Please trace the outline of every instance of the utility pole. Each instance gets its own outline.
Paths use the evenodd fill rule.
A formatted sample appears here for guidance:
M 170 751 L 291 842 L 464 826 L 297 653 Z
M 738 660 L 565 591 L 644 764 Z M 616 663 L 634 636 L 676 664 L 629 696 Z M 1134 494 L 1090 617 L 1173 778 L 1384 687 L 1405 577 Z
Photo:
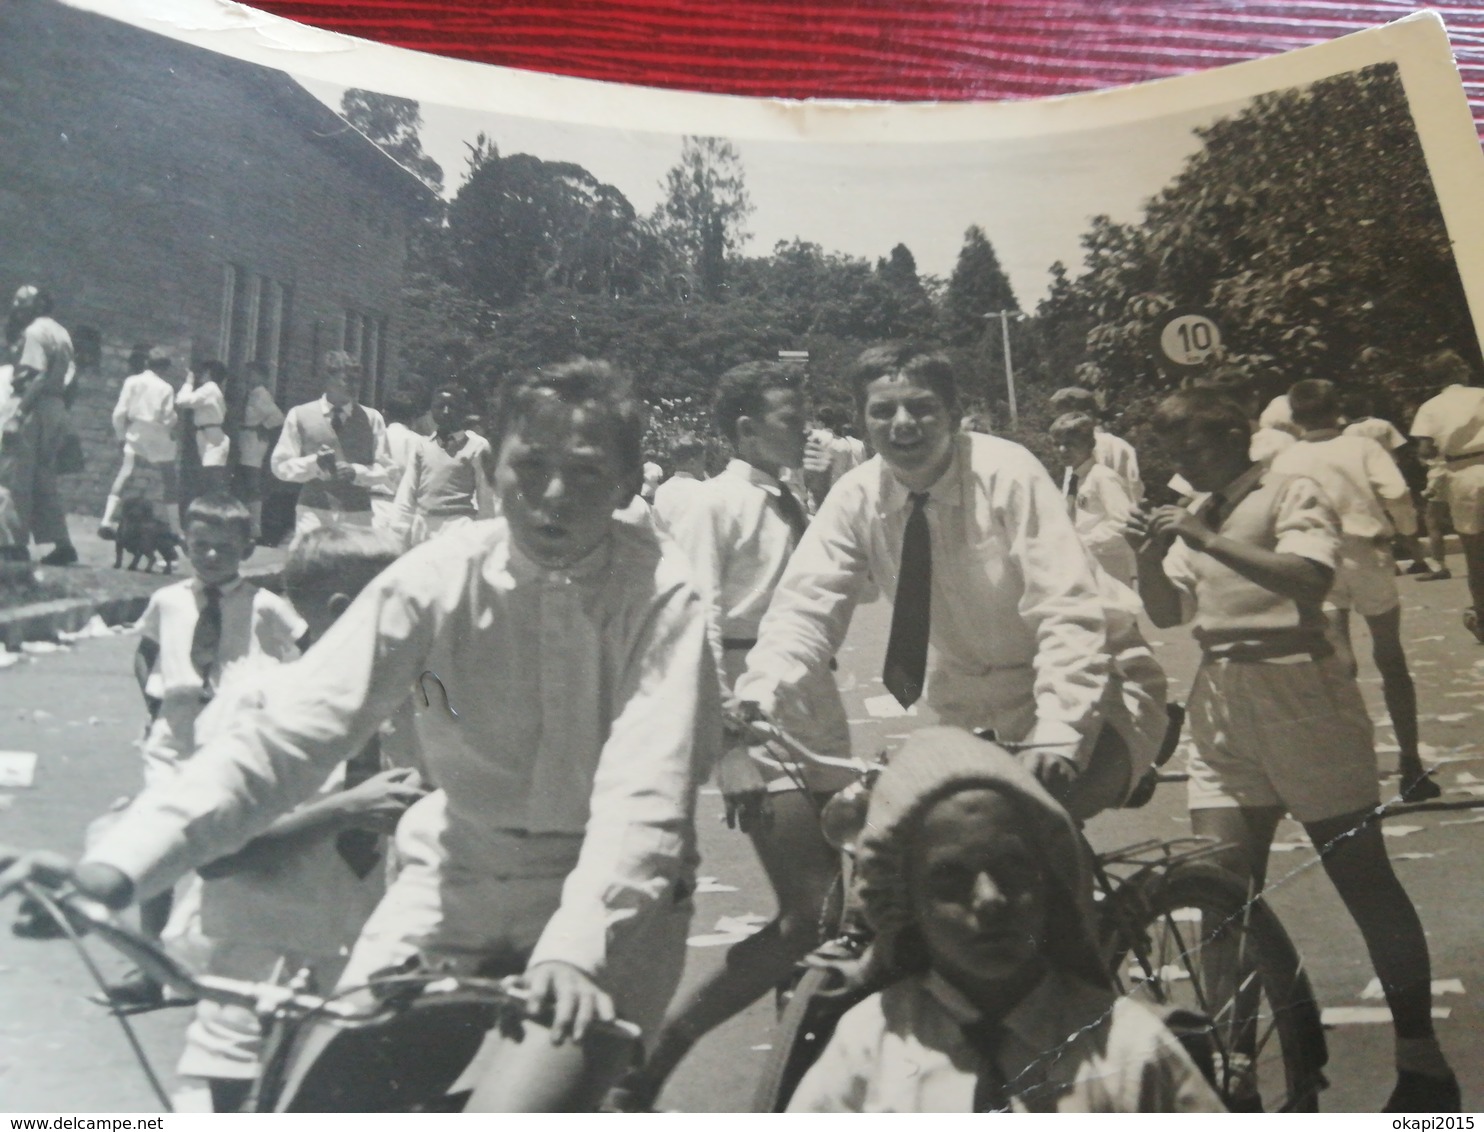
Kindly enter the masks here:
M 994 312 L 988 312 L 982 316 L 987 319 L 998 318 L 1001 326 L 1005 371 L 1007 386 L 1007 403 L 1010 426 L 1014 428 L 1018 427 L 1018 410 L 1012 362 L 1011 345 L 1008 328 L 1010 320 L 1020 321 L 1026 316 L 1022 313 L 1014 310 L 1001 310 Z

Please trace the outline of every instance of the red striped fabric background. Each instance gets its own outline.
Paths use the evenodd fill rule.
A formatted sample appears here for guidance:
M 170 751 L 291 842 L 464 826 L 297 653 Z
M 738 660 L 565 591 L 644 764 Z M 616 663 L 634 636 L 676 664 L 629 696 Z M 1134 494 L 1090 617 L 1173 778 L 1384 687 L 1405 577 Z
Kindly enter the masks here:
M 749 95 L 951 100 L 1025 98 L 1141 81 L 1294 49 L 1398 18 L 1419 6 L 1400 0 L 1336 3 L 1273 0 L 1097 3 L 1092 0 L 1053 0 L 1037 4 L 980 0 L 732 0 L 556 0 L 459 3 L 446 0 L 257 0 L 256 6 L 305 23 L 418 50 L 535 70 L 641 84 Z M 1477 120 L 1484 129 L 1484 5 L 1445 0 L 1434 5 L 1447 22 Z

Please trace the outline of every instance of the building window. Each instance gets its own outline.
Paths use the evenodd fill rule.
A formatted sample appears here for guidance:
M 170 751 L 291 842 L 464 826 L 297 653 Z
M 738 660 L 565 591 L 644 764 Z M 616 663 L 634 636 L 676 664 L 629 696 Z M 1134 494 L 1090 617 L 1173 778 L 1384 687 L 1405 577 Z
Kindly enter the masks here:
M 292 288 L 267 276 L 250 272 L 243 265 L 228 263 L 224 268 L 222 311 L 217 355 L 233 373 L 240 373 L 247 362 L 258 361 L 267 366 L 270 374 L 270 392 L 278 396 L 282 363 L 287 346 L 286 328 Z
M 347 309 L 342 321 L 342 348 L 360 361 L 362 366 L 362 384 L 358 395 L 362 401 L 373 406 L 379 406 L 383 395 L 386 372 L 386 317 Z

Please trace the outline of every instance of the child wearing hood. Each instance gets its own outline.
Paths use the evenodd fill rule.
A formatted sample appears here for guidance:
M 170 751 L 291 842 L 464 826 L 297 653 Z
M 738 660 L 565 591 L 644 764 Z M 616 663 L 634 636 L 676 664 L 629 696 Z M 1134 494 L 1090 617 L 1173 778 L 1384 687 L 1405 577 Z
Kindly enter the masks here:
M 887 985 L 844 1015 L 828 1045 L 795 1092 L 790 1112 L 1220 1112 L 1221 1101 L 1174 1035 L 1145 1005 L 1115 995 L 1093 940 L 1090 875 L 1074 823 L 1029 772 L 1004 751 L 959 729 L 933 726 L 908 739 L 873 788 L 859 862 L 865 912 L 879 936 L 868 961 L 867 978 Z

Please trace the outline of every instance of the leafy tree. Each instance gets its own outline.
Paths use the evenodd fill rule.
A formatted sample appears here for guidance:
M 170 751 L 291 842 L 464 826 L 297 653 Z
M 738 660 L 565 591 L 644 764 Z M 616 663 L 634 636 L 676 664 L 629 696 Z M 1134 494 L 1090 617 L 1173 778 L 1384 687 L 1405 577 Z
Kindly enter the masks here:
M 1088 257 L 1077 280 L 1058 279 L 1040 314 L 1056 335 L 1056 348 L 1068 355 L 1078 326 L 1087 325 L 1082 376 L 1132 395 L 1169 387 L 1184 375 L 1157 355 L 1153 334 L 1162 316 L 1171 309 L 1208 308 L 1222 328 L 1228 359 L 1245 365 L 1276 393 L 1298 379 L 1317 376 L 1375 384 L 1382 379 L 1356 365 L 1366 350 L 1381 350 L 1394 359 L 1416 359 L 1445 344 L 1478 358 L 1478 347 L 1444 223 L 1396 67 L 1386 63 L 1259 97 L 1238 113 L 1197 132 L 1202 146 L 1178 176 L 1147 205 L 1141 223 L 1122 226 L 1100 216 L 1082 240 Z
M 418 101 L 352 87 L 342 94 L 341 114 L 348 122 L 421 180 L 436 194 L 441 194 L 444 182 L 442 168 L 422 150 L 420 138 L 422 120 Z
M 941 313 L 941 334 L 950 345 L 965 346 L 980 340 L 985 333 L 985 314 L 1003 310 L 1018 311 L 1019 307 L 1008 279 L 986 234 L 980 226 L 974 224 L 965 233 L 964 241 L 944 295 Z
M 753 211 L 739 154 L 730 142 L 718 138 L 689 136 L 684 139 L 679 162 L 669 170 L 662 184 L 665 194 L 653 217 L 660 234 L 689 266 L 699 284 L 701 292 L 708 297 L 718 296 L 725 281 L 726 259 L 737 252 L 749 236 L 744 227 Z
M 551 286 L 583 293 L 617 295 L 639 293 L 667 274 L 665 251 L 652 230 L 638 218 L 632 205 L 618 189 L 599 181 L 578 164 L 546 161 L 523 153 L 503 157 L 483 134 L 470 149 L 468 176 L 447 210 L 445 278 L 494 308 L 506 307 Z

